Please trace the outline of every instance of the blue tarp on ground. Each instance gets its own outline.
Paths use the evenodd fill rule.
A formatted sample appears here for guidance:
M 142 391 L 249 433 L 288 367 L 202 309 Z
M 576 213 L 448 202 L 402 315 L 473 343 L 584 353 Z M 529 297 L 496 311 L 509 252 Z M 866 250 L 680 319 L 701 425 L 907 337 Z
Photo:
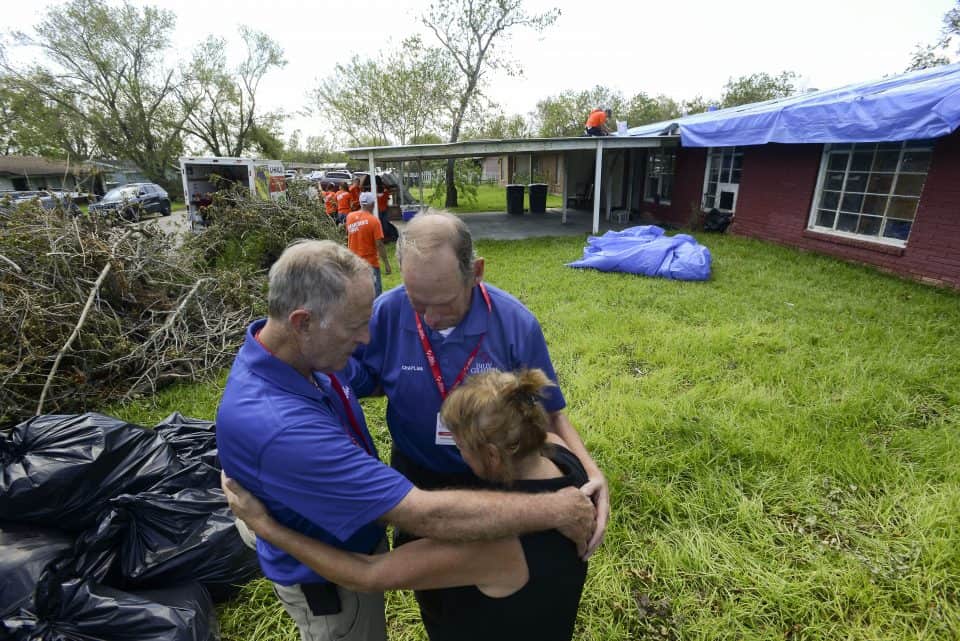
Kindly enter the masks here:
M 567 264 L 571 267 L 630 273 L 680 280 L 709 280 L 712 261 L 710 251 L 689 235 L 679 234 L 671 237 L 665 236 L 662 228 L 653 225 L 632 227 L 621 231 L 608 231 L 601 237 L 589 236 L 583 259 Z
M 960 126 L 960 63 L 907 73 L 875 81 L 854 84 L 837 89 L 809 92 L 788 97 L 715 111 L 629 129 L 630 136 L 648 136 L 679 132 L 683 147 L 707 147 L 788 143 L 878 142 L 929 139 L 948 135 Z

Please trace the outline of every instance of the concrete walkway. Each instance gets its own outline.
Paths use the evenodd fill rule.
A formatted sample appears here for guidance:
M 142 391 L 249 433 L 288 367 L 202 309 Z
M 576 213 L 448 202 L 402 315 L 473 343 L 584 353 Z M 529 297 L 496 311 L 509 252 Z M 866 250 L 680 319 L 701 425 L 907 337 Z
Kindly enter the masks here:
M 585 237 L 592 233 L 592 211 L 578 210 L 567 210 L 567 223 L 562 223 L 562 214 L 560 209 L 548 209 L 545 214 L 533 214 L 513 215 L 495 212 L 458 214 L 468 225 L 474 239 L 517 240 L 536 237 L 577 236 Z M 599 235 L 610 229 L 619 230 L 644 223 L 636 221 L 627 221 L 620 223 L 614 220 L 607 222 L 601 212 Z M 398 228 L 402 229 L 404 222 L 394 221 Z
M 502 212 L 470 213 L 458 214 L 468 225 L 474 239 L 518 240 L 537 237 L 579 236 L 584 239 L 592 233 L 592 211 L 580 210 L 567 210 L 567 223 L 562 223 L 562 214 L 560 209 L 548 209 L 545 214 L 537 214 L 509 215 Z M 170 216 L 164 217 L 157 216 L 146 219 L 137 225 L 158 224 L 163 231 L 179 237 L 190 233 L 189 223 L 186 216 L 186 209 L 175 211 Z M 606 221 L 601 211 L 599 236 L 610 229 L 621 230 L 631 226 L 651 223 L 637 220 L 640 216 L 634 213 L 634 220 L 620 223 L 615 220 Z M 392 221 L 401 231 L 405 223 L 401 221 Z

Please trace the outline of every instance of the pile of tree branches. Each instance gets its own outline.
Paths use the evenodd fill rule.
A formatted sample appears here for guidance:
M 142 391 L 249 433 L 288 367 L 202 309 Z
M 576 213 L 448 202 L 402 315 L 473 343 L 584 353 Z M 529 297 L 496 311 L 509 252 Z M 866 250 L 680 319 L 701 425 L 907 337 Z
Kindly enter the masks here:
M 280 200 L 265 199 L 251 196 L 244 186 L 222 189 L 214 194 L 212 205 L 204 208 L 203 215 L 207 229 L 187 241 L 186 246 L 205 266 L 214 267 L 226 265 L 241 266 L 247 269 L 262 270 L 268 269 L 290 243 L 300 239 L 329 239 L 345 244 L 347 235 L 325 212 L 325 207 L 313 183 L 302 181 L 290 181 L 287 186 L 286 196 Z
M 260 200 L 241 188 L 222 190 L 205 211 L 208 228 L 183 242 L 153 226 L 124 226 L 28 204 L 0 213 L 0 429 L 38 413 L 77 412 L 100 408 L 106 403 L 152 393 L 172 381 L 202 379 L 229 365 L 242 341 L 246 325 L 265 312 L 267 270 L 288 244 L 300 238 L 344 240 L 343 233 L 326 213 L 308 183 L 292 183 L 285 201 Z
M 234 356 L 247 325 L 262 306 L 263 279 L 250 278 L 248 271 L 226 268 L 215 271 L 198 268 L 196 261 L 156 228 L 123 227 L 25 205 L 0 218 L 0 428 L 37 413 L 74 412 L 100 407 L 109 402 L 148 393 L 173 380 L 201 378 L 228 365 Z

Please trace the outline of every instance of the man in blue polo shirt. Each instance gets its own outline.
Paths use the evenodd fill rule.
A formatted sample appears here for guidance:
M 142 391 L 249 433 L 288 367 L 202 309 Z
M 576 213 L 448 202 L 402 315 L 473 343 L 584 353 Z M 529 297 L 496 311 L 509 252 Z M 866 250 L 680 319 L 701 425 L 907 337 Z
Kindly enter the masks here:
M 370 324 L 371 342 L 359 353 L 370 380 L 357 382 L 358 395 L 384 393 L 388 400 L 386 417 L 393 441 L 391 465 L 421 488 L 468 487 L 478 483 L 438 416 L 442 401 L 465 377 L 493 368 L 508 371 L 524 368 L 541 368 L 555 382 L 556 377 L 540 325 L 531 312 L 513 296 L 483 281 L 484 259 L 475 257 L 470 231 L 462 220 L 445 212 L 418 216 L 407 224 L 396 248 L 404 284 L 378 297 Z M 600 544 L 609 514 L 608 484 L 563 410 L 566 404 L 559 387 L 552 387 L 543 403 L 551 417 L 551 427 L 580 459 L 591 480 L 587 489 L 597 505 L 597 529 L 589 545 L 590 554 Z
M 304 241 L 288 247 L 269 272 L 268 318 L 253 322 L 231 370 L 217 415 L 217 441 L 224 472 L 260 498 L 277 520 L 292 529 L 345 550 L 368 554 L 383 548 L 385 522 L 433 539 L 460 540 L 491 538 L 557 527 L 585 546 L 593 527 L 593 508 L 578 491 L 536 497 L 463 491 L 423 492 L 403 476 L 380 462 L 353 389 L 354 381 L 366 378 L 350 354 L 369 339 L 369 322 L 374 291 L 368 263 L 332 241 Z M 255 542 L 261 567 L 297 625 L 304 641 L 340 639 L 381 641 L 386 639 L 383 594 L 359 594 L 331 584 L 286 553 L 262 541 Z

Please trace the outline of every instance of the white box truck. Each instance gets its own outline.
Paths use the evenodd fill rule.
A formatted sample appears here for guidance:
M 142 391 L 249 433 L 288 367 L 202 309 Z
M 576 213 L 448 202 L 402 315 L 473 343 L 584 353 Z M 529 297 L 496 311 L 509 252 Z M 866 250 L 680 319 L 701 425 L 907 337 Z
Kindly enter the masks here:
M 184 198 L 188 207 L 188 215 L 192 229 L 203 224 L 202 209 L 211 203 L 213 193 L 224 188 L 229 184 L 237 184 L 247 187 L 252 195 L 261 199 L 283 200 L 286 196 L 286 181 L 283 164 L 279 161 L 248 158 L 218 157 L 182 157 L 180 163 L 184 194 Z

